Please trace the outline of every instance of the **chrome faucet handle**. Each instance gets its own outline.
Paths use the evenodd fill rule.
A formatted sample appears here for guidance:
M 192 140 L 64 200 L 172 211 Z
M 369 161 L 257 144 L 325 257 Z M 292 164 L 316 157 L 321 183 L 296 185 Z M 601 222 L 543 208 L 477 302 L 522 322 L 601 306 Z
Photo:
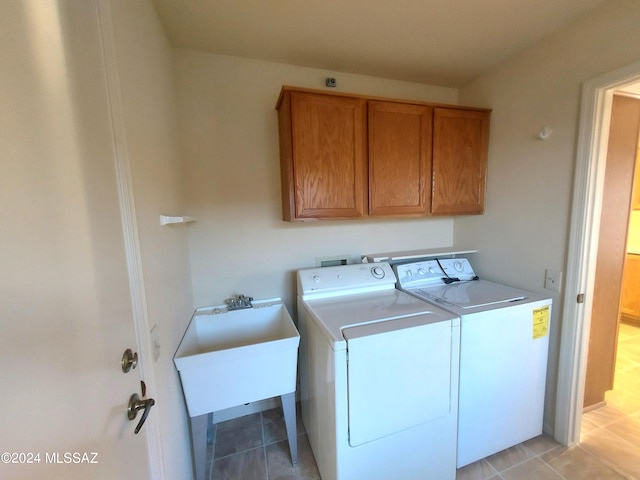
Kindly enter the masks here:
M 233 310 L 249 308 L 253 307 L 251 302 L 253 301 L 253 297 L 242 295 L 244 294 L 238 294 L 234 298 L 230 298 L 224 301 L 227 305 L 228 310 Z
M 238 302 L 241 306 L 250 307 L 252 306 L 251 303 L 253 301 L 253 297 L 247 296 L 243 294 L 239 295 L 238 296 Z

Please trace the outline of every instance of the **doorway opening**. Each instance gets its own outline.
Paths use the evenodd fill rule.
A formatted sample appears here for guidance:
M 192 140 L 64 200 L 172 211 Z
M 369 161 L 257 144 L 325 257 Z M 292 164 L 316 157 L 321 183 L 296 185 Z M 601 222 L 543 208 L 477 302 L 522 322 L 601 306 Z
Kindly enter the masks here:
M 633 325 L 640 324 L 640 303 L 637 285 L 640 278 L 640 209 L 639 189 L 636 182 L 640 177 L 635 174 L 640 165 L 637 161 L 640 126 L 640 97 L 633 92 L 639 88 L 634 85 L 615 92 L 613 96 L 599 229 L 595 277 L 585 384 L 584 413 L 581 425 L 581 441 L 592 441 L 595 435 L 601 436 L 626 425 L 634 414 L 640 411 L 640 384 L 635 380 L 640 373 L 640 330 Z
M 573 445 L 579 442 L 582 420 L 592 308 L 602 206 L 603 192 L 613 93 L 640 82 L 640 61 L 586 82 L 583 86 L 579 133 L 567 262 L 566 299 L 563 309 L 563 325 L 560 350 L 555 428 L 555 439 L 566 445 Z
M 617 91 L 613 96 L 602 198 L 595 269 L 595 282 L 593 295 L 590 300 L 592 304 L 591 324 L 583 406 L 587 411 L 606 405 L 605 394 L 613 389 L 614 383 L 621 300 L 621 293 L 626 292 L 624 304 L 628 319 L 640 318 L 640 310 L 636 316 L 635 288 L 623 282 L 623 270 L 632 275 L 632 270 L 640 266 L 633 243 L 627 243 L 628 232 L 636 231 L 636 214 L 630 230 L 632 204 L 640 203 L 632 200 L 634 185 L 633 179 L 638 147 L 638 133 L 640 129 L 640 99 L 623 91 Z M 631 249 L 628 255 L 627 246 Z

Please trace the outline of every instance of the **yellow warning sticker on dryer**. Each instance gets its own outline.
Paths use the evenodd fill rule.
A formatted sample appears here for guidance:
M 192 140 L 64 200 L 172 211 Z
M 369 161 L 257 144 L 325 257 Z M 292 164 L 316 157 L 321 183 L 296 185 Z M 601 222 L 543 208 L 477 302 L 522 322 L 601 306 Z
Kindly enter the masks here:
M 541 338 L 548 335 L 549 327 L 549 321 L 550 309 L 548 305 L 533 310 L 533 339 Z

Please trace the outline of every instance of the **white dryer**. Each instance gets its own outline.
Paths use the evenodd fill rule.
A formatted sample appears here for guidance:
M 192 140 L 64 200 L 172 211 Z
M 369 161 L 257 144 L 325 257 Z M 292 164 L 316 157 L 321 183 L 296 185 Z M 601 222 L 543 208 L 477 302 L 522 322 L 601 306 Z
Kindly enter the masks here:
M 300 270 L 298 274 L 298 319 L 301 336 L 300 353 L 301 401 L 302 417 L 322 480 L 430 480 L 454 480 L 455 474 L 459 353 L 459 317 L 395 289 L 396 277 L 388 263 L 373 264 L 360 264 Z
M 451 312 L 461 318 L 461 342 L 457 466 L 461 467 L 534 437 L 542 434 L 550 322 L 552 299 L 477 278 L 467 258 L 424 261 L 395 265 L 399 288 L 417 297 Z

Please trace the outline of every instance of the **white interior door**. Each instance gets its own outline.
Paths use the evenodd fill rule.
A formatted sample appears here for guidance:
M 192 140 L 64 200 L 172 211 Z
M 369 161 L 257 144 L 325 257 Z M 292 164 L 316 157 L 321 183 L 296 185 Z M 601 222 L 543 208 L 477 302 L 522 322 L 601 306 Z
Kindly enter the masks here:
M 23 479 L 49 478 L 84 479 L 150 478 L 145 428 L 136 436 L 133 431 L 141 414 L 132 423 L 126 416 L 129 396 L 140 391 L 140 368 L 124 374 L 119 363 L 125 348 L 137 349 L 115 166 L 113 142 L 96 3 L 87 1 L 11 0 L 0 3 L 0 248 L 0 478 Z

